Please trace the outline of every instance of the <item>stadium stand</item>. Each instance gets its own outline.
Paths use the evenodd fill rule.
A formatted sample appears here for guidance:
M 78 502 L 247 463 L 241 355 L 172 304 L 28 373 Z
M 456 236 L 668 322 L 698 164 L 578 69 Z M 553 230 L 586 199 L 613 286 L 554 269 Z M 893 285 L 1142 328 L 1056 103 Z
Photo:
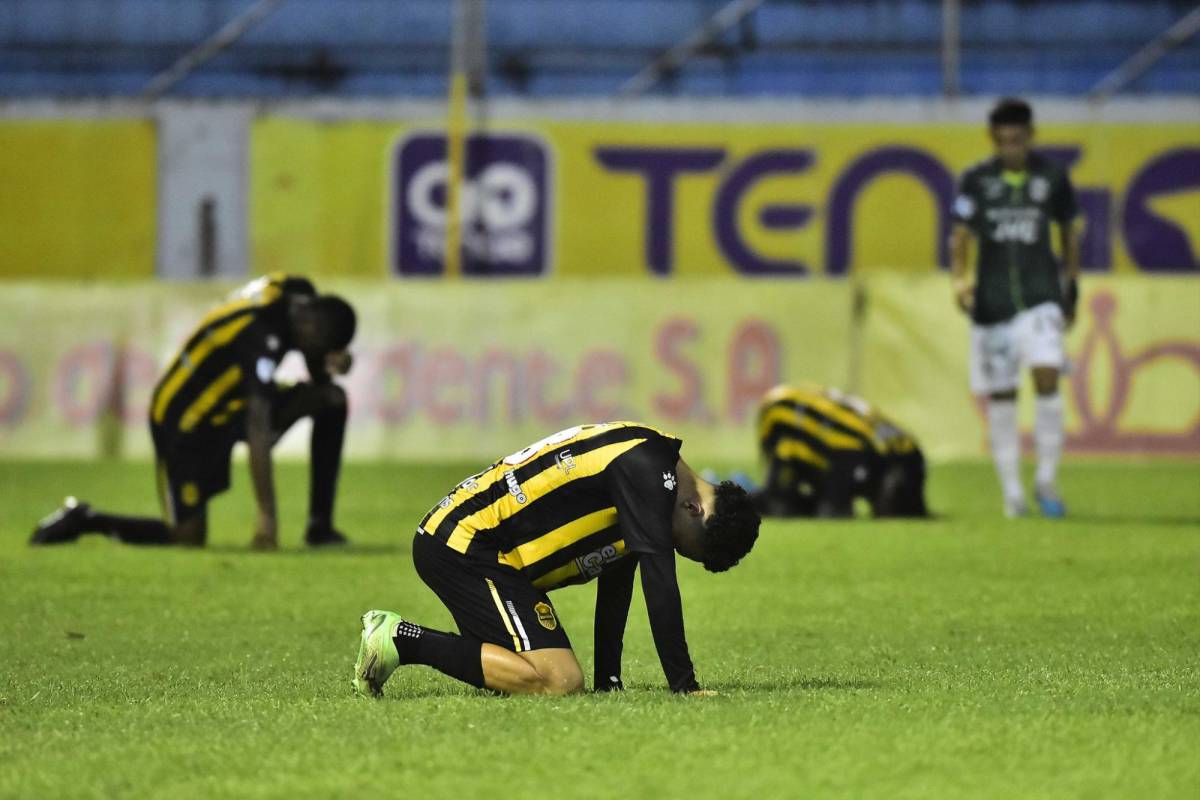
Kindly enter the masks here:
M 667 94 L 752 96 L 763 95 L 866 96 L 935 95 L 941 88 L 938 55 L 941 21 L 938 0 L 772 0 L 655 90 Z M 293 0 L 182 84 L 175 94 L 192 97 L 371 95 L 435 96 L 444 93 L 450 4 L 444 0 L 344 0 L 338 4 Z M 6 0 L 0 19 L 0 96 L 118 96 L 138 93 L 151 77 L 246 6 L 249 0 Z M 681 40 L 724 4 L 723 0 L 492 0 L 488 4 L 489 92 L 497 96 L 609 95 L 656 54 Z M 1195 5 L 1183 0 L 993 0 L 964 3 L 962 23 L 964 41 L 963 88 L 966 93 L 1079 94 Z M 1180 93 L 1200 84 L 1200 44 L 1194 41 L 1174 52 L 1130 88 L 1134 93 Z

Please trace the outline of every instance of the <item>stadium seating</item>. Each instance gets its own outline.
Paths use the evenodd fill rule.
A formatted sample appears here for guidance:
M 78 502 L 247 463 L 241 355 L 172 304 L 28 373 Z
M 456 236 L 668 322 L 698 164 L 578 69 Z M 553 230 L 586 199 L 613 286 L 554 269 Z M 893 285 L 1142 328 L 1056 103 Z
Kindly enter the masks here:
M 940 0 L 770 0 L 748 20 L 658 88 L 658 92 L 698 95 L 924 95 L 940 91 Z M 187 96 L 436 95 L 444 92 L 450 17 L 448 0 L 292 0 L 176 90 Z M 135 94 L 157 72 L 247 6 L 250 0 L 5 0 L 0 20 L 0 96 L 102 96 Z M 489 92 L 500 95 L 607 95 L 655 55 L 684 38 L 727 0 L 488 0 Z M 963 3 L 963 85 L 967 93 L 1013 92 L 1079 94 L 1195 5 L 1179 0 L 991 0 Z M 1185 92 L 1200 84 L 1200 45 L 1193 40 L 1132 86 L 1134 92 Z

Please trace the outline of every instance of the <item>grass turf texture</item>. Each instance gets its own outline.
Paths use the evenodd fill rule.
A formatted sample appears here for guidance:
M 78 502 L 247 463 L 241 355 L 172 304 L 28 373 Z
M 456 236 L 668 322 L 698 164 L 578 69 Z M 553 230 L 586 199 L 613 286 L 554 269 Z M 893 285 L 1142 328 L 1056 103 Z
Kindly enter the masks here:
M 485 696 L 419 666 L 396 673 L 382 702 L 356 700 L 348 687 L 360 612 L 373 606 L 394 609 L 428 625 L 450 627 L 449 617 L 416 577 L 407 553 L 414 525 L 447 488 L 471 470 L 461 466 L 350 465 L 344 475 L 339 520 L 356 544 L 344 552 L 304 552 L 299 543 L 307 473 L 301 464 L 280 467 L 284 550 L 271 555 L 246 552 L 254 515 L 244 467 L 235 470 L 235 489 L 213 506 L 210 548 L 201 552 L 127 548 L 93 536 L 78 546 L 33 550 L 24 545 L 32 524 L 68 490 L 114 510 L 152 511 L 153 479 L 149 465 L 0 463 L 0 797 L 334 797 L 355 793 L 415 798 L 517 794 L 528 797 L 1197 797 L 1200 774 L 1200 464 L 1068 464 L 1062 487 L 1075 516 L 1063 522 L 1001 520 L 991 469 L 985 464 L 946 465 L 934 471 L 931 502 L 946 517 L 930 523 L 767 523 L 755 552 L 730 574 L 712 575 L 691 564 L 680 566 L 689 638 L 702 684 L 721 691 L 719 698 L 680 698 L 666 693 L 640 599 L 635 599 L 626 639 L 626 694 L 524 699 Z M 590 678 L 592 586 L 556 592 L 555 601 Z

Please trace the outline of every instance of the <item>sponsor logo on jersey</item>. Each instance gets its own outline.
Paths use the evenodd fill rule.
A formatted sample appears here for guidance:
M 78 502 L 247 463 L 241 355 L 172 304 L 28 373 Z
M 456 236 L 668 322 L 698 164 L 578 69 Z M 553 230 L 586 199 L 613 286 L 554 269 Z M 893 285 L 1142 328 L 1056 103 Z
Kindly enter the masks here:
M 607 564 L 617 560 L 620 556 L 614 545 L 607 545 L 597 550 L 576 559 L 576 563 L 582 574 L 590 578 L 598 576 Z
M 669 491 L 675 490 L 676 485 L 676 479 L 674 474 L 670 472 L 664 472 L 663 475 L 664 487 Z
M 555 455 L 555 465 L 564 473 L 568 473 L 576 467 L 576 464 L 571 453 L 570 448 L 567 448 Z
M 523 504 L 527 502 L 527 495 L 524 493 L 520 484 L 516 479 L 514 471 L 510 470 L 504 473 L 505 480 L 507 484 L 509 494 L 513 496 L 519 504 Z
M 473 493 L 478 490 L 478 483 L 475 477 L 470 477 L 462 482 L 460 485 L 462 489 Z
M 559 626 L 553 608 L 547 602 L 538 602 L 534 607 L 534 610 L 538 621 L 541 626 L 548 630 L 554 630 Z

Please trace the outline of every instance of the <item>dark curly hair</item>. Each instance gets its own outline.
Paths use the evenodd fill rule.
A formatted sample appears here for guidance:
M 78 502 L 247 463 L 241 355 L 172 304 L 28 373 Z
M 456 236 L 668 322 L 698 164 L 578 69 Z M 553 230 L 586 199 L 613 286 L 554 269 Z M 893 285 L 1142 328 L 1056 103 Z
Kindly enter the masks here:
M 1033 125 L 1033 112 L 1031 106 L 1025 101 L 1018 98 L 1009 97 L 1001 100 L 994 106 L 989 115 L 989 123 L 992 127 L 1008 125 L 1016 125 L 1028 127 Z
M 725 481 L 716 486 L 714 512 L 704 524 L 705 554 L 703 562 L 705 568 L 712 572 L 723 572 L 735 566 L 752 548 L 757 538 L 761 519 L 752 499 L 744 489 L 731 481 Z

